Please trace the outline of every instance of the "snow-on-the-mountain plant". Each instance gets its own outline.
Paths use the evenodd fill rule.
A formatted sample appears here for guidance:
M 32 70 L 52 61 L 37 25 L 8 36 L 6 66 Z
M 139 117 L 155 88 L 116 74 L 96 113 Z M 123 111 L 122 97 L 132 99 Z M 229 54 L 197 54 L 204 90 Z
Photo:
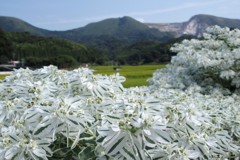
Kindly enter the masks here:
M 0 159 L 7 160 L 33 160 L 89 159 L 105 160 L 109 159 L 124 160 L 182 159 L 240 159 L 240 119 L 238 115 L 240 111 L 239 80 L 239 30 L 231 30 L 214 27 L 209 29 L 203 40 L 184 41 L 180 44 L 174 46 L 173 50 L 180 52 L 165 69 L 155 72 L 150 86 L 129 88 L 124 88 L 121 83 L 125 81 L 125 78 L 117 74 L 109 76 L 94 75 L 91 69 L 82 68 L 71 71 L 58 70 L 54 65 L 35 70 L 23 69 L 17 70 L 0 82 Z
M 173 88 L 179 88 L 184 89 L 191 85 L 196 84 L 200 85 L 207 92 L 213 88 L 219 87 L 223 87 L 227 95 L 228 90 L 233 91 L 240 89 L 240 30 L 236 29 L 231 30 L 228 28 L 221 28 L 217 26 L 214 26 L 207 29 L 207 33 L 205 33 L 203 39 L 198 40 L 196 39 L 189 40 L 185 40 L 179 44 L 176 44 L 170 49 L 175 52 L 179 54 L 172 58 L 171 62 L 166 69 L 155 72 L 155 73 L 150 83 L 164 87 Z

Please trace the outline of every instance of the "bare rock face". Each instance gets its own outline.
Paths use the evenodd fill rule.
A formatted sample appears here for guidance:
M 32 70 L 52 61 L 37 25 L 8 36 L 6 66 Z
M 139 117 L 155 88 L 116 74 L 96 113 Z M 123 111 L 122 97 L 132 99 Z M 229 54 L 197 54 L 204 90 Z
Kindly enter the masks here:
M 185 24 L 183 28 L 180 32 L 183 34 L 181 35 L 185 34 L 192 35 L 198 37 L 202 37 L 203 35 L 203 31 L 204 33 L 206 29 L 209 25 L 203 22 L 201 22 L 197 17 L 192 19 L 191 19 L 186 23 Z
M 189 21 L 180 23 L 145 23 L 151 28 L 155 28 L 162 32 L 169 32 L 173 33 L 175 37 L 179 37 L 185 34 L 190 35 L 192 35 L 198 37 L 202 37 L 204 32 L 205 32 L 207 27 L 214 25 L 218 25 L 222 27 L 239 28 L 240 28 L 240 20 L 236 19 L 230 19 L 213 16 L 207 15 L 196 15 L 191 18 L 190 19 Z
M 180 37 L 182 34 L 182 30 L 184 26 L 184 23 L 145 23 L 151 28 L 155 28 L 162 32 L 170 32 L 174 34 L 176 38 L 177 37 Z
M 202 29 L 204 31 L 206 25 L 204 24 L 200 24 L 198 20 L 195 17 L 193 20 L 193 18 L 188 21 L 189 22 L 177 23 L 145 23 L 151 28 L 155 28 L 162 32 L 170 32 L 174 34 L 176 36 L 174 37 L 179 37 L 185 34 L 197 36 L 201 36 L 202 35 L 201 33 Z

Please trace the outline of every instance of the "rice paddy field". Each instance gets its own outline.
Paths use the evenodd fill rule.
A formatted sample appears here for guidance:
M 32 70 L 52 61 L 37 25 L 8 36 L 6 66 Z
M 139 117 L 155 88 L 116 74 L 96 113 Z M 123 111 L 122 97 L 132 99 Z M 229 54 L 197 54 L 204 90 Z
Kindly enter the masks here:
M 126 80 L 123 84 L 124 87 L 128 87 L 141 86 L 147 85 L 147 79 L 151 78 L 154 71 L 158 69 L 164 68 L 166 66 L 163 64 L 159 65 L 149 65 L 131 66 L 120 66 L 120 70 L 114 70 L 114 67 L 112 66 L 93 66 L 90 68 L 94 70 L 94 74 L 98 74 L 109 75 L 118 73 L 126 78 Z M 0 75 L 0 79 L 4 79 L 7 75 Z
M 113 74 L 118 73 L 126 78 L 126 80 L 123 84 L 124 87 L 128 87 L 141 86 L 147 85 L 147 79 L 151 78 L 154 71 L 158 69 L 164 68 L 166 66 L 163 64 L 159 65 L 149 65 L 131 66 L 119 66 L 120 68 L 120 70 L 116 71 L 113 66 L 94 66 L 90 68 L 94 69 L 94 74 L 98 74 L 109 75 Z
M 4 79 L 7 75 L 0 75 L 0 80 Z

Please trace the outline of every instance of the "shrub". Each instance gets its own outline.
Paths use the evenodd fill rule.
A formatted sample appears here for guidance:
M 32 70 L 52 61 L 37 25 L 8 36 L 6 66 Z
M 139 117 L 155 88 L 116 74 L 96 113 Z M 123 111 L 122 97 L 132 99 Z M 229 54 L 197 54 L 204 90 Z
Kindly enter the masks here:
M 193 39 L 191 40 L 184 40 L 181 44 L 176 44 L 170 49 L 173 51 L 178 53 L 177 56 L 173 57 L 169 66 L 164 70 L 160 70 L 154 75 L 151 83 L 158 84 L 162 86 L 165 86 L 184 89 L 194 84 L 197 84 L 206 88 L 214 86 L 219 85 L 224 88 L 233 91 L 240 87 L 240 31 L 237 29 L 231 30 L 228 28 L 221 28 L 217 26 L 207 28 L 207 33 L 204 34 L 204 38 L 200 40 Z
M 121 83 L 126 79 L 116 74 L 109 76 L 93 75 L 91 70 L 82 68 L 71 71 L 59 71 L 54 65 L 33 71 L 26 69 L 16 70 L 4 80 L 0 84 L 0 159 L 71 159 L 127 159 L 131 160 L 160 159 L 235 159 L 240 158 L 240 118 L 238 114 L 240 110 L 240 98 L 236 91 L 229 94 L 221 87 L 212 88 L 207 93 L 211 80 L 208 84 L 206 79 L 212 76 L 197 68 L 194 75 L 189 74 L 192 64 L 178 63 L 185 52 L 181 52 L 166 69 L 155 73 L 152 79 L 152 85 L 147 87 L 123 88 Z M 194 84 L 186 83 L 181 87 L 182 80 L 188 76 L 192 82 L 197 80 Z M 196 78 L 201 79 L 200 74 L 205 86 Z M 174 81 L 180 84 L 173 85 Z

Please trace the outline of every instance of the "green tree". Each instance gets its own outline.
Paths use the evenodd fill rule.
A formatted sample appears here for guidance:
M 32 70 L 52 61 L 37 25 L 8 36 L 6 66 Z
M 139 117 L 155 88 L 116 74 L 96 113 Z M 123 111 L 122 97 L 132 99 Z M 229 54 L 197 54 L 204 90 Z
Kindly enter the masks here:
M 0 63 L 6 63 L 7 60 L 8 62 L 8 60 L 13 58 L 12 53 L 13 50 L 11 42 L 8 38 L 5 32 L 3 32 L 0 28 L 0 54 L 1 58 Z

